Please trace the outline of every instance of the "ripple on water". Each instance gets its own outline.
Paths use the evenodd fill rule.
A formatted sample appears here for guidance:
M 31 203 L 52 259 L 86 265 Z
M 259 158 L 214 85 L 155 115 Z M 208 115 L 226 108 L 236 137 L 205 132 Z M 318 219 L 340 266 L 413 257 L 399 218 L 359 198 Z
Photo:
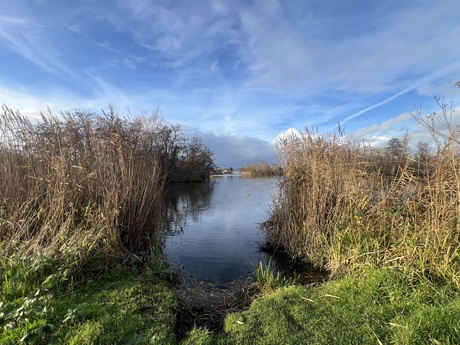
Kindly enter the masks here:
M 174 197 L 172 203 L 180 214 L 176 218 L 180 221 L 171 223 L 172 228 L 182 228 L 180 232 L 168 237 L 166 244 L 166 255 L 168 260 L 173 266 L 178 267 L 200 280 L 211 282 L 228 282 L 236 279 L 250 277 L 253 271 L 253 267 L 258 265 L 259 261 L 268 262 L 268 255 L 259 251 L 259 243 L 264 242 L 264 237 L 261 233 L 258 224 L 266 220 L 272 197 L 275 191 L 277 179 L 250 179 L 236 176 L 232 178 L 220 178 L 214 179 L 209 183 L 200 184 L 180 185 L 173 191 Z

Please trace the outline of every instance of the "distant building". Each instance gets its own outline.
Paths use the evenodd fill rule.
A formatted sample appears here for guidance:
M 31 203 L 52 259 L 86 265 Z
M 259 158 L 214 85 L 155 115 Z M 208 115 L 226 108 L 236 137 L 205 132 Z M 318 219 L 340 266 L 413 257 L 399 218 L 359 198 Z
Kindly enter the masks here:
M 213 172 L 213 174 L 233 174 L 233 169 L 232 167 L 226 168 L 220 167 L 216 167 Z

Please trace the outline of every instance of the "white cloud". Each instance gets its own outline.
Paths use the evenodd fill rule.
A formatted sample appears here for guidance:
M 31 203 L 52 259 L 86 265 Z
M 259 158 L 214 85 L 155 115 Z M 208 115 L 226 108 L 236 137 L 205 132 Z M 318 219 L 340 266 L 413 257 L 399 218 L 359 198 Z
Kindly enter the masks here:
M 120 50 L 117 49 L 113 47 L 111 43 L 106 41 L 101 42 L 97 43 L 97 46 L 103 49 L 104 50 L 108 51 L 110 53 L 120 54 L 121 53 Z
M 246 60 L 255 76 L 254 83 L 267 84 L 278 87 L 313 93 L 328 90 L 374 94 L 378 92 L 387 92 L 396 88 L 401 90 L 410 88 L 414 79 L 431 74 L 448 66 L 454 67 L 444 71 L 445 74 L 460 70 L 459 66 L 453 66 L 460 54 L 460 47 L 452 44 L 460 34 L 460 23 L 455 19 L 456 13 L 453 8 L 460 10 L 460 5 L 452 2 L 436 3 L 422 3 L 418 2 L 411 5 L 391 8 L 383 15 L 379 13 L 373 17 L 360 18 L 356 12 L 357 20 L 364 20 L 355 27 L 365 26 L 367 22 L 373 22 L 373 29 L 367 33 L 353 34 L 354 27 L 341 27 L 338 17 L 335 23 L 326 12 L 318 9 L 313 18 L 308 16 L 308 11 L 304 12 L 305 18 L 301 24 L 283 15 L 284 11 L 265 12 L 257 7 L 243 11 L 241 15 L 242 26 L 247 38 L 246 43 Z M 318 32 L 317 27 L 325 28 L 324 34 Z M 421 18 L 425 19 L 420 25 Z
M 363 128 L 357 130 L 350 134 L 350 137 L 359 141 L 362 139 L 367 140 L 367 138 L 371 138 L 384 135 L 385 137 L 390 136 L 390 138 L 393 136 L 399 137 L 409 128 L 411 124 L 415 124 L 415 121 L 409 112 L 406 112 L 383 122 L 374 124 L 370 126 Z
M 272 145 L 276 147 L 279 144 L 286 140 L 289 140 L 295 138 L 299 138 L 299 140 L 302 136 L 301 132 L 298 129 L 294 128 L 290 128 L 283 132 L 282 132 L 275 137 L 272 141 Z
M 414 146 L 421 141 L 433 143 L 433 138 L 429 130 L 417 122 L 416 117 L 426 118 L 431 113 L 436 112 L 438 117 L 443 118 L 443 110 L 437 106 L 433 102 L 433 106 L 428 109 L 416 109 L 399 115 L 382 122 L 374 124 L 370 126 L 356 130 L 349 135 L 351 139 L 368 144 L 374 147 L 382 147 L 392 138 L 402 138 L 406 133 L 409 135 L 410 145 Z M 460 106 L 450 108 L 451 104 L 447 104 L 445 115 L 453 129 L 458 130 L 460 123 Z M 442 133 L 446 133 L 445 128 L 439 121 L 434 121 L 434 128 Z
M 227 43 L 231 43 L 234 32 L 232 26 L 235 22 L 234 18 L 227 14 L 226 8 L 217 2 L 210 4 L 206 2 L 193 2 L 173 3 L 163 6 L 147 1 L 130 2 L 120 1 L 120 6 L 127 15 L 122 20 L 123 30 L 129 32 L 140 45 L 151 51 L 162 54 L 163 66 L 174 68 L 182 67 L 191 62 L 196 64 L 198 58 L 213 58 L 212 54 L 217 53 L 220 48 Z M 218 15 L 220 20 L 215 20 Z
M 35 118 L 39 116 L 41 111 L 46 111 L 47 107 L 52 107 L 52 103 L 45 102 L 37 98 L 32 97 L 27 91 L 22 92 L 20 91 L 14 91 L 10 89 L 4 87 L 0 87 L 0 98 L 2 101 L 2 103 L 11 109 L 18 110 L 21 114 L 31 116 L 29 117 Z
M 53 40 L 48 37 L 51 35 L 50 28 L 31 18 L 12 16 L 2 16 L 0 19 L 0 40 L 2 39 L 8 43 L 8 48 L 14 51 L 47 72 L 59 77 L 69 78 L 80 83 L 83 82 L 80 75 L 67 65 L 64 61 L 67 52 L 60 51 Z
M 277 162 L 274 146 L 268 142 L 252 137 L 247 136 L 227 135 L 219 135 L 209 132 L 204 132 L 184 125 L 184 131 L 188 137 L 199 137 L 205 145 L 209 147 L 214 152 L 215 160 L 215 164 L 218 166 L 238 168 L 252 163 L 265 162 L 272 164 Z
M 45 70 L 50 72 L 54 70 L 48 61 L 53 60 L 43 49 L 41 44 L 36 45 L 41 41 L 40 36 L 41 26 L 26 18 L 16 17 L 0 16 L 0 38 L 8 42 L 10 48 Z

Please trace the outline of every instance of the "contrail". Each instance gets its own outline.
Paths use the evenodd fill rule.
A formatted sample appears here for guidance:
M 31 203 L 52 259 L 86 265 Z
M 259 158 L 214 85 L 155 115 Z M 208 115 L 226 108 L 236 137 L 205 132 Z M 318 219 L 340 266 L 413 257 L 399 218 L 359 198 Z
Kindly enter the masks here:
M 456 68 L 460 67 L 460 63 L 456 63 L 452 64 L 443 68 L 424 77 L 423 77 L 416 82 L 415 81 L 414 85 L 399 92 L 380 102 L 370 106 L 351 115 L 347 117 L 341 122 L 342 124 L 347 122 L 371 110 L 381 106 L 417 88 L 424 83 L 429 82 L 440 77 L 445 75 L 451 72 Z
M 380 102 L 366 108 L 354 114 L 349 116 L 342 121 L 341 122 L 342 124 L 347 122 L 358 116 L 359 116 L 373 109 L 381 106 L 397 98 L 406 93 L 411 91 L 417 87 L 418 86 L 413 86 L 415 87 L 407 88 L 399 92 Z

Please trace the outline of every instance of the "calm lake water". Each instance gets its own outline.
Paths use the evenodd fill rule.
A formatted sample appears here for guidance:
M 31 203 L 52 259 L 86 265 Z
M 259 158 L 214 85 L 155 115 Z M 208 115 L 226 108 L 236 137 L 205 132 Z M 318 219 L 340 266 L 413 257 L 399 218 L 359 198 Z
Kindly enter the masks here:
M 223 283 L 250 276 L 261 260 L 264 265 L 270 260 L 267 254 L 260 252 L 259 245 L 266 242 L 258 224 L 267 220 L 269 208 L 273 197 L 277 191 L 277 178 L 245 178 L 238 175 L 224 175 L 211 178 L 209 182 L 196 184 L 179 184 L 171 186 L 168 197 L 168 205 L 169 231 L 165 245 L 165 255 L 170 264 L 198 281 L 217 283 Z

